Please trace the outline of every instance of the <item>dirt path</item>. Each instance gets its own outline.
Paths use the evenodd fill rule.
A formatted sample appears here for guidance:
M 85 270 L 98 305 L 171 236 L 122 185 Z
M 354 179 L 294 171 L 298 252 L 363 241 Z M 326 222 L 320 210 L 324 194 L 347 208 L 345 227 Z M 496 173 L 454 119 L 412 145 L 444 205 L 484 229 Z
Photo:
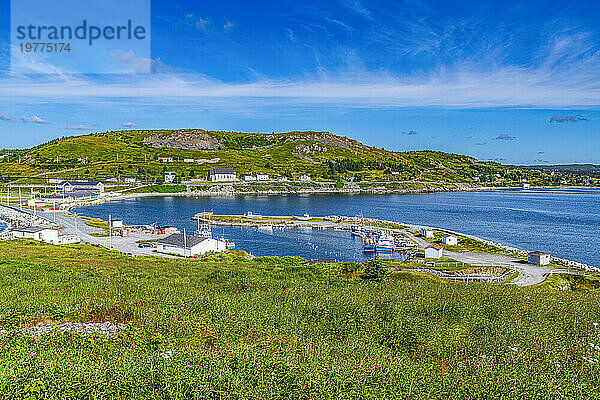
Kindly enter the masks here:
M 531 286 L 543 282 L 546 278 L 548 274 L 555 273 L 580 274 L 582 272 L 550 267 L 539 266 L 531 264 L 527 264 L 525 261 L 504 255 L 470 252 L 461 253 L 444 250 L 444 256 L 472 265 L 491 266 L 499 266 L 509 268 L 519 272 L 519 276 L 510 283 L 520 286 Z M 405 233 L 423 249 L 431 244 L 422 238 L 416 236 L 410 232 Z

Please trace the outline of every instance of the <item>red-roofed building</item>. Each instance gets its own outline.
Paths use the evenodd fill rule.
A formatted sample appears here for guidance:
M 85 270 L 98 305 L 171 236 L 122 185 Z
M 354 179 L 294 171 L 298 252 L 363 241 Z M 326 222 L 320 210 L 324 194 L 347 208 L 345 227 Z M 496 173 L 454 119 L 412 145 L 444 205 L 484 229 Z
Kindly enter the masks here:
M 532 264 L 541 265 L 546 265 L 550 263 L 551 259 L 551 258 L 550 254 L 537 251 L 533 251 L 535 252 L 529 252 L 528 255 L 528 263 Z
M 442 257 L 443 255 L 443 248 L 441 245 L 435 244 L 433 245 L 427 246 L 425 249 L 425 258 L 429 258 L 438 259 Z

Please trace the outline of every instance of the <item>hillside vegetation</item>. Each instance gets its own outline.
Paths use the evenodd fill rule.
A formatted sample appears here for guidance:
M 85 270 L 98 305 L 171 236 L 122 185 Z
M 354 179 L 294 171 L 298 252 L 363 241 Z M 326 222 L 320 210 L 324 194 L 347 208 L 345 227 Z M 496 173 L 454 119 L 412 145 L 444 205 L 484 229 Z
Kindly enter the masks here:
M 149 257 L 132 259 L 107 250 L 75 245 L 59 247 L 26 241 L 0 242 L 0 328 L 7 331 L 0 334 L 0 392 L 3 398 L 90 398 L 99 399 L 224 398 L 306 399 L 405 398 L 523 398 L 597 398 L 600 349 L 600 301 L 598 296 L 575 292 L 528 289 L 502 285 L 449 283 L 424 275 L 403 271 L 382 278 L 375 270 L 353 263 L 304 265 L 299 257 L 266 257 L 249 260 L 232 254 L 204 260 L 172 260 Z M 115 322 L 128 324 L 126 331 L 109 336 L 84 336 L 72 333 L 35 336 L 19 335 L 18 330 L 42 322 L 53 324 L 64 322 Z
M 205 177 L 210 167 L 231 167 L 239 174 L 262 172 L 277 176 L 297 177 L 298 173 L 308 173 L 314 180 L 343 181 L 353 178 L 357 181 L 410 181 L 437 182 L 518 184 L 524 176 L 535 180 L 539 173 L 477 160 L 471 157 L 432 151 L 396 152 L 367 146 L 351 139 L 326 132 L 292 132 L 273 134 L 261 134 L 192 130 L 120 131 L 61 138 L 26 150 L 2 152 L 11 155 L 0 162 L 0 174 L 16 176 L 38 176 L 98 179 L 133 177 L 143 180 L 160 181 L 163 169 L 176 172 L 179 181 Z M 158 156 L 173 157 L 175 163 L 162 164 L 158 161 Z M 185 163 L 184 159 L 195 159 L 194 163 Z

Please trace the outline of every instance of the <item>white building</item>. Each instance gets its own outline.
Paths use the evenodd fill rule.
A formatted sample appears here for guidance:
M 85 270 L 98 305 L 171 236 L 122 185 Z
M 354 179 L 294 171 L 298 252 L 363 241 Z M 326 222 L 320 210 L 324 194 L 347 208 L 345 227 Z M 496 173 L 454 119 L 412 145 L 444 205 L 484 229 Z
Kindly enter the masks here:
M 53 184 L 58 184 L 64 181 L 63 179 L 57 178 L 49 178 L 48 183 Z
M 458 239 L 456 236 L 447 234 L 442 236 L 442 243 L 443 243 L 447 245 L 458 245 Z
M 171 183 L 175 180 L 176 174 L 175 172 L 168 171 L 164 171 L 163 174 L 164 182 L 167 183 Z
M 212 182 L 227 182 L 236 181 L 237 179 L 235 172 L 230 168 L 210 168 L 208 175 L 208 180 Z
M 195 161 L 194 159 L 186 158 L 184 159 L 184 163 L 194 163 Z
M 299 181 L 311 181 L 310 175 L 309 177 L 307 174 L 300 174 L 299 177 Z
M 422 229 L 421 234 L 423 237 L 428 238 L 433 238 L 434 236 L 434 231 L 430 229 Z
M 104 192 L 104 184 L 100 182 L 94 181 L 76 180 L 78 181 L 62 181 L 57 187 L 57 191 L 62 192 L 92 191 L 101 193 Z
M 425 248 L 425 258 L 438 259 L 442 257 L 443 255 L 443 247 L 440 245 L 435 244 L 437 245 L 431 245 Z
M 280 182 L 287 182 L 288 180 L 288 178 L 283 176 L 281 176 L 277 178 L 277 181 Z
M 261 181 L 268 181 L 269 179 L 269 175 L 267 174 L 257 174 L 256 176 L 256 180 Z
M 124 182 L 127 183 L 136 183 L 138 179 L 129 177 L 128 178 L 124 178 Z
M 528 253 L 528 263 L 532 264 L 541 265 L 547 265 L 550 263 L 551 259 L 550 254 L 537 251 L 532 252 Z
M 173 158 L 171 157 L 158 157 L 158 161 L 160 162 L 167 163 L 171 163 L 173 162 Z
M 58 230 L 54 229 L 28 226 L 30 227 L 26 227 L 16 228 L 12 230 L 12 237 L 15 239 L 23 238 L 27 239 L 31 239 L 39 241 L 43 241 L 48 243 L 57 244 L 58 242 Z
M 211 238 L 206 238 L 195 236 L 180 234 L 173 234 L 165 238 L 157 241 L 157 252 L 185 256 L 202 255 L 208 252 L 221 252 L 226 250 L 226 246 L 225 242 Z
M 123 228 L 123 221 L 119 219 L 114 219 L 111 221 L 112 227 L 113 228 Z
M 113 177 L 106 179 L 106 182 L 118 182 L 118 179 Z
M 257 178 L 251 175 L 243 175 L 243 180 L 246 181 L 256 181 L 257 179 Z

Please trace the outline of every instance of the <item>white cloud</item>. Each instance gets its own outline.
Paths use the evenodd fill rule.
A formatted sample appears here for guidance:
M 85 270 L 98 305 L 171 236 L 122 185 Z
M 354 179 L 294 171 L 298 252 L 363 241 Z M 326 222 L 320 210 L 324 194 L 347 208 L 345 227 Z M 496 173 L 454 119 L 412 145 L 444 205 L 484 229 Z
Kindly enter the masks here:
M 120 125 L 123 127 L 126 127 L 131 128 L 136 126 L 136 124 L 132 122 L 124 122 Z
M 45 98 L 54 100 L 85 101 L 102 98 L 107 99 L 129 98 L 133 101 L 151 101 L 158 104 L 191 104 L 195 101 L 199 103 L 226 103 L 238 107 L 246 104 L 339 105 L 349 107 L 438 107 L 471 108 L 501 107 L 563 109 L 570 108 L 591 108 L 600 106 L 600 59 L 590 57 L 566 63 L 541 63 L 539 67 L 491 66 L 469 62 L 437 68 L 426 73 L 404 75 L 383 71 L 369 72 L 362 68 L 354 68 L 352 73 L 332 73 L 325 70 L 296 79 L 270 79 L 258 75 L 254 80 L 240 83 L 228 83 L 197 74 L 181 74 L 157 60 L 144 59 L 130 52 L 114 52 L 114 60 L 134 69 L 145 70 L 150 64 L 152 69 L 166 74 L 118 75 L 91 78 L 83 75 L 63 73 L 33 76 L 11 76 L 0 79 L 0 98 L 13 99 L 17 96 L 24 98 Z M 39 70 L 53 70 L 40 66 Z M 548 57 L 552 59 L 553 49 Z
M 92 130 L 92 128 L 86 125 L 82 124 L 74 126 L 69 126 L 62 128 L 66 130 L 84 131 L 88 130 Z
M 34 115 L 34 116 L 29 117 L 23 116 L 21 117 L 21 121 L 27 123 L 47 124 L 50 124 L 50 122 L 39 117 Z
M 138 56 L 131 50 L 126 52 L 121 50 L 110 50 L 109 55 L 111 62 L 119 64 L 126 66 L 128 70 L 131 70 L 136 73 L 150 73 L 152 65 L 152 59 L 147 58 Z
M 223 28 L 226 32 L 231 31 L 235 26 L 235 24 L 230 21 L 228 21 L 224 24 Z
M 15 120 L 12 117 L 7 115 L 3 114 L 0 113 L 0 120 L 5 121 L 12 122 Z
M 198 18 L 198 19 L 195 23 L 195 25 L 196 27 L 201 29 L 206 30 L 208 26 L 210 23 L 209 19 Z

